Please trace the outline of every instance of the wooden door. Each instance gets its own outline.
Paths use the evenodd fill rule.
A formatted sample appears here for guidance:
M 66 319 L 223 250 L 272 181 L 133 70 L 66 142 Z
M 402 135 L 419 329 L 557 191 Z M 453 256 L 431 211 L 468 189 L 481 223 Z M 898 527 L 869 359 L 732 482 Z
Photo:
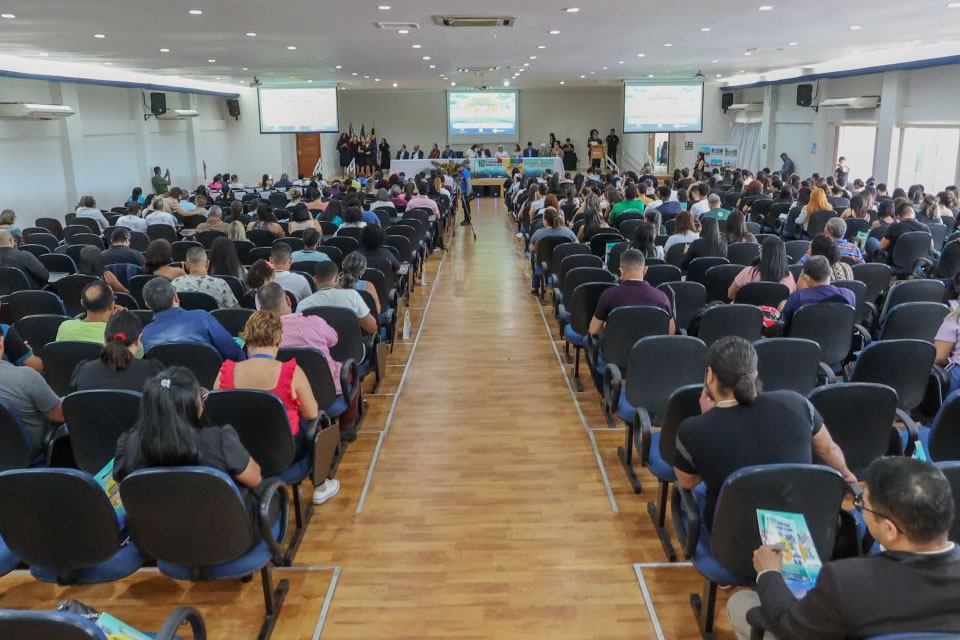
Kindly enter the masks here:
M 298 163 L 298 172 L 301 176 L 306 177 L 312 176 L 314 168 L 321 156 L 321 134 L 312 134 L 296 133 Z

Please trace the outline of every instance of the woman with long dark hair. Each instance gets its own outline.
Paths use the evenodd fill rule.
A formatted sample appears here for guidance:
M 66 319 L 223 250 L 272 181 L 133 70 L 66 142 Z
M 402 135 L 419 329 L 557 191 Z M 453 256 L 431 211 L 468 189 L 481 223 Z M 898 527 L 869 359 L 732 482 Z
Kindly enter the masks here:
M 341 174 L 346 174 L 346 169 L 350 164 L 352 160 L 351 145 L 351 141 L 349 135 L 346 133 L 342 133 L 339 138 L 337 143 L 337 147 L 339 155 L 339 165 L 341 169 Z
M 157 239 L 150 242 L 144 256 L 145 261 L 144 270 L 144 274 L 151 275 L 158 275 L 173 280 L 185 274 L 182 268 L 171 266 L 172 256 L 172 246 L 166 239 Z
M 391 165 L 391 148 L 386 138 L 382 138 L 378 149 L 380 156 L 379 168 L 386 174 L 389 170 Z
M 841 213 L 841 218 L 846 218 L 869 219 L 870 215 L 866 205 L 868 200 L 859 194 L 856 194 L 851 198 L 849 207 Z
M 278 238 L 283 237 L 284 233 L 283 229 L 279 224 L 271 206 L 268 204 L 261 204 L 256 211 L 256 219 L 250 222 L 247 228 L 247 231 L 257 229 L 264 230 L 268 230 Z
M 642 222 L 636 229 L 632 243 L 632 248 L 636 249 L 643 253 L 645 258 L 654 258 L 663 259 L 664 255 L 663 247 L 656 245 L 657 234 L 652 223 L 646 222 Z
M 87 275 L 95 277 L 102 280 L 116 293 L 129 293 L 126 287 L 123 286 L 115 274 L 105 268 L 100 248 L 88 244 L 81 249 L 77 266 L 77 273 L 83 275 Z
M 778 282 L 785 285 L 792 294 L 796 289 L 796 284 L 789 268 L 789 258 L 786 252 L 783 240 L 778 237 L 769 237 L 763 243 L 760 250 L 760 259 L 758 265 L 744 267 L 738 274 L 728 289 L 728 296 L 731 300 L 735 299 L 737 292 L 746 284 L 753 282 Z
M 724 234 L 725 239 L 728 244 L 740 242 L 756 242 L 756 237 L 746 229 L 746 222 L 744 214 L 740 210 L 735 210 L 730 213 L 726 222 L 726 228 Z
M 702 217 L 701 222 L 700 238 L 691 243 L 680 267 L 685 271 L 689 265 L 694 259 L 702 257 L 726 257 L 727 245 L 724 235 L 720 232 L 717 220 L 713 218 Z
M 209 257 L 210 265 L 208 272 L 211 275 L 233 276 L 242 279 L 245 277 L 246 271 L 241 262 L 235 245 L 233 241 L 226 237 L 219 237 L 212 243 Z
M 121 309 L 107 320 L 104 336 L 104 345 L 99 358 L 81 363 L 73 372 L 70 384 L 70 391 L 97 389 L 127 390 L 141 392 L 147 380 L 161 371 L 164 367 L 159 361 L 151 359 L 137 359 L 136 355 L 142 351 L 141 339 L 142 323 L 134 313 Z
M 673 234 L 668 237 L 663 248 L 665 254 L 676 244 L 692 243 L 700 237 L 697 227 L 697 224 L 693 214 L 688 211 L 682 211 L 677 215 Z

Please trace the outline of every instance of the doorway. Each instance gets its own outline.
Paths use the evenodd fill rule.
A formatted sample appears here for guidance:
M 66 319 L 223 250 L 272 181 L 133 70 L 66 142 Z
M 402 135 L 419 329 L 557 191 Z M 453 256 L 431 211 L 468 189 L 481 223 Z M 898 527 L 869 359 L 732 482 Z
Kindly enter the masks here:
M 300 176 L 305 177 L 311 177 L 317 164 L 322 155 L 321 149 L 322 145 L 321 138 L 321 134 L 314 134 L 296 133 L 297 155 L 297 169 Z

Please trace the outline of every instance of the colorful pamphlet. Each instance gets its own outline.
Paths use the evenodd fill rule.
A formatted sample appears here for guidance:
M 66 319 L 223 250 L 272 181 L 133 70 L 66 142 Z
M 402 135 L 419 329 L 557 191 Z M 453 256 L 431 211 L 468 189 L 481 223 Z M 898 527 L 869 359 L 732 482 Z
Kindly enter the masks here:
M 114 459 L 112 459 L 96 474 L 95 479 L 103 489 L 107 495 L 114 509 L 121 528 L 123 528 L 125 521 L 125 509 L 122 504 L 119 489 L 119 484 L 113 477 Z
M 921 440 L 915 440 L 915 448 L 912 457 L 918 460 L 925 462 L 929 462 L 929 458 L 923 444 Z
M 76 601 L 69 600 L 58 602 L 57 611 L 78 615 L 92 622 L 101 630 L 108 640 L 151 640 L 149 636 L 112 616 Z
M 763 544 L 781 548 L 783 561 L 781 573 L 788 587 L 798 597 L 803 597 L 815 584 L 822 565 L 803 514 L 756 509 L 760 534 Z

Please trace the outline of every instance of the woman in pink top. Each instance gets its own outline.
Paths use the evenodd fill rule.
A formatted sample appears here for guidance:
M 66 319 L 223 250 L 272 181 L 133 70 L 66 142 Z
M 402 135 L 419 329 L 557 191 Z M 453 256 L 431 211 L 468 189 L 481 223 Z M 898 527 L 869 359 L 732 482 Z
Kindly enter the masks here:
M 728 298 L 734 300 L 739 289 L 746 284 L 753 282 L 779 282 L 787 287 L 792 294 L 796 289 L 796 284 L 789 270 L 789 259 L 786 253 L 784 243 L 780 238 L 770 237 L 765 240 L 760 250 L 759 265 L 744 267 L 736 277 L 728 290 Z

